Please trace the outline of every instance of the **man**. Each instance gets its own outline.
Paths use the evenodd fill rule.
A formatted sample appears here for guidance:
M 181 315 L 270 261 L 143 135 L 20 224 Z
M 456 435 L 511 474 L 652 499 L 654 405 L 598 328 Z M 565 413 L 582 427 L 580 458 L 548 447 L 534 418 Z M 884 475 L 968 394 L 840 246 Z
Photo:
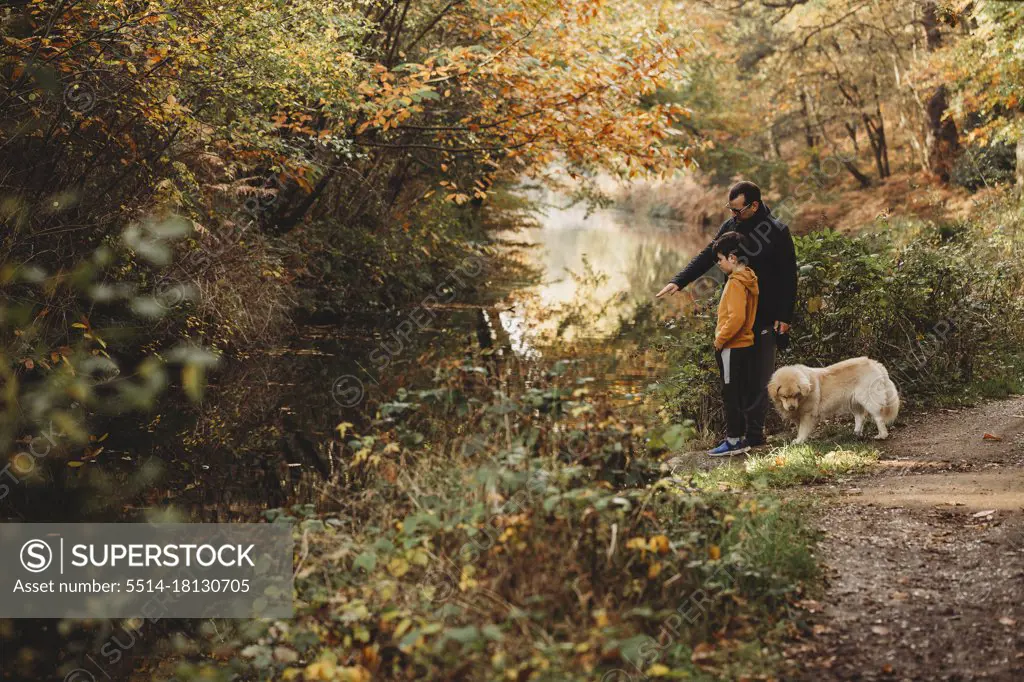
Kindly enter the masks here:
M 740 181 L 730 189 L 728 207 L 733 215 L 720 226 L 715 239 L 732 230 L 751 238 L 749 253 L 745 254 L 747 264 L 757 276 L 760 295 L 754 322 L 754 346 L 752 376 L 754 396 L 748 413 L 745 446 L 756 447 L 764 444 L 764 422 L 769 403 L 766 387 L 774 370 L 777 340 L 781 346 L 787 339 L 796 299 L 797 271 L 794 246 L 788 227 L 773 217 L 762 201 L 760 188 L 752 182 Z M 658 298 L 675 293 L 704 275 L 716 263 L 712 242 L 704 249 L 657 294 Z

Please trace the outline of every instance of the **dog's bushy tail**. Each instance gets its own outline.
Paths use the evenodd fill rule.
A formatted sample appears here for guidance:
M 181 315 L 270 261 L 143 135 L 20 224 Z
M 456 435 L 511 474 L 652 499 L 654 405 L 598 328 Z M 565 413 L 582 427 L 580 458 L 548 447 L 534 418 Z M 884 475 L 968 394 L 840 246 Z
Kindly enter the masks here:
M 891 392 L 887 397 L 886 402 L 882 408 L 881 415 L 884 421 L 888 425 L 894 423 L 898 415 L 900 406 L 900 400 L 898 392 L 894 384 L 890 382 Z
M 900 407 L 900 399 L 897 388 L 889 376 L 886 368 L 880 363 L 876 363 L 884 376 L 884 378 L 881 394 L 881 407 L 879 412 L 884 422 L 888 425 L 894 423 L 898 415 Z

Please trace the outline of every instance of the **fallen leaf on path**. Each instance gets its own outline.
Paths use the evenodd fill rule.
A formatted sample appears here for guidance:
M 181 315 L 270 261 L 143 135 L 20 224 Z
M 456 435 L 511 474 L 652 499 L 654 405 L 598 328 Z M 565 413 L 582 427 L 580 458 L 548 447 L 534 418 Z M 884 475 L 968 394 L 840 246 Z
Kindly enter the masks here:
M 871 630 L 874 634 L 881 635 L 888 635 L 890 632 L 889 628 L 883 626 L 879 626 L 875 625 L 877 626 L 872 626 Z
M 820 602 L 814 600 L 807 599 L 798 601 L 796 605 L 801 608 L 813 613 L 820 611 L 822 606 Z
M 706 642 L 702 642 L 695 647 L 691 657 L 691 662 L 698 663 L 705 662 L 714 657 L 714 646 Z
M 904 592 L 895 591 L 890 594 L 890 598 L 894 601 L 898 601 L 902 602 L 907 600 L 909 596 L 908 593 Z
M 988 510 L 980 511 L 972 515 L 973 518 L 980 518 L 990 516 L 994 514 L 996 510 L 992 509 L 993 510 Z
M 1003 437 L 988 433 L 983 434 L 983 440 L 988 441 L 1003 441 Z
M 1016 625 L 1017 621 L 1015 619 L 1005 616 L 999 618 L 999 622 L 1005 626 L 1012 626 Z
M 891 674 L 893 671 L 893 666 L 890 664 L 885 664 L 882 668 L 882 672 L 886 674 Z

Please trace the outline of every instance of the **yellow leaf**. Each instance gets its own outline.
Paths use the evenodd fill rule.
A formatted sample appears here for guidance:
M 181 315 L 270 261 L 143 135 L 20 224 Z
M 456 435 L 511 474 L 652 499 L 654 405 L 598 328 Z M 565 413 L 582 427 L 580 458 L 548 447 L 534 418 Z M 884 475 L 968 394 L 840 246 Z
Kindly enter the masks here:
M 720 559 L 721 555 L 721 548 L 717 545 L 711 545 L 708 550 L 709 556 L 712 560 L 716 560 Z
M 399 578 L 406 574 L 410 570 L 409 562 L 400 557 L 395 557 L 388 563 L 388 570 L 394 577 Z
M 318 661 L 307 666 L 304 672 L 304 678 L 307 680 L 330 680 L 334 679 L 336 670 L 334 663 L 327 661 Z
M 664 535 L 656 535 L 650 539 L 649 548 L 654 552 L 658 554 L 664 554 L 668 553 L 670 546 L 669 539 Z
M 399 639 L 408 631 L 412 624 L 412 620 L 408 618 L 405 618 L 400 621 L 393 634 L 393 639 Z
M 648 579 L 653 579 L 657 577 L 660 573 L 662 569 L 662 566 L 661 562 L 654 562 L 649 566 L 648 573 Z
M 68 461 L 67 466 L 71 468 L 76 468 L 80 467 L 84 465 L 84 462 L 80 461 Z
M 654 664 L 646 671 L 646 675 L 650 677 L 664 677 L 670 673 L 670 668 L 669 668 L 663 664 Z
M 204 369 L 196 364 L 188 364 L 183 367 L 182 372 L 182 382 L 184 390 L 190 399 L 194 402 L 200 402 L 205 382 Z
M 349 465 L 353 467 L 357 466 L 368 459 L 372 451 L 370 447 L 364 447 L 357 451 L 354 455 L 352 460 Z

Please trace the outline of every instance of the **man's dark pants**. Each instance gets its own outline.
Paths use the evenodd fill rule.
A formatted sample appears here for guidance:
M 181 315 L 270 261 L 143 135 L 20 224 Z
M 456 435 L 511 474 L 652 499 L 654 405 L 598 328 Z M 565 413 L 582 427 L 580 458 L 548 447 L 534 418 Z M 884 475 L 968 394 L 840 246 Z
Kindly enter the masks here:
M 746 438 L 749 444 L 756 445 L 764 443 L 764 424 L 770 401 L 767 392 L 767 385 L 775 368 L 776 344 L 775 335 L 771 327 L 755 331 L 750 377 L 751 381 L 750 390 L 753 394 L 746 414 L 747 420 Z

